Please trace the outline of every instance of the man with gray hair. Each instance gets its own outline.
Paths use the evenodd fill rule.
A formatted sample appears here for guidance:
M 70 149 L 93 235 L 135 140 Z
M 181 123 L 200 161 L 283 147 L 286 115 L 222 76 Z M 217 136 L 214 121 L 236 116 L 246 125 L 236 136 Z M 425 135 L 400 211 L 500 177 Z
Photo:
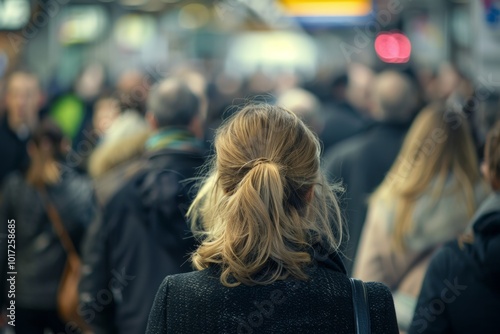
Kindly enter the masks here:
M 417 99 L 416 92 L 410 79 L 404 74 L 394 71 L 387 71 L 379 74 L 375 81 L 373 92 L 373 106 L 371 111 L 371 115 L 375 120 L 387 122 L 398 122 L 405 123 L 411 117 L 415 107 Z
M 80 313 L 96 333 L 145 333 L 149 313 L 157 288 L 165 276 L 189 271 L 188 254 L 195 249 L 195 243 L 184 217 L 192 198 L 185 180 L 194 177 L 197 170 L 204 162 L 203 133 L 202 128 L 204 116 L 200 104 L 200 97 L 179 79 L 173 78 L 159 83 L 149 95 L 146 118 L 153 131 L 146 142 L 145 152 L 142 158 L 130 164 L 125 172 L 119 173 L 124 179 L 123 184 L 102 207 L 98 218 L 93 224 L 83 246 L 83 275 L 80 285 L 81 306 Z
M 387 71 L 377 75 L 372 92 L 372 100 L 370 114 L 374 121 L 372 125 L 365 131 L 335 146 L 325 154 L 325 170 L 332 180 L 341 181 L 346 191 L 343 197 L 343 208 L 346 216 L 349 235 L 349 239 L 343 246 L 343 251 L 346 257 L 345 265 L 350 274 L 366 216 L 368 197 L 382 181 L 396 158 L 415 112 L 417 105 L 417 92 L 410 79 L 401 73 L 393 71 Z
M 176 127 L 180 127 L 186 129 L 199 138 L 203 137 L 203 126 L 202 122 L 204 118 L 203 112 L 201 109 L 201 100 L 188 86 L 178 79 L 170 79 L 160 83 L 151 91 L 148 103 L 148 110 L 146 117 L 152 128 L 156 129 Z
M 292 88 L 279 95 L 276 104 L 284 107 L 291 111 L 296 115 L 310 128 L 317 133 L 321 133 L 323 126 L 320 118 L 321 114 L 321 103 L 312 93 L 300 88 Z

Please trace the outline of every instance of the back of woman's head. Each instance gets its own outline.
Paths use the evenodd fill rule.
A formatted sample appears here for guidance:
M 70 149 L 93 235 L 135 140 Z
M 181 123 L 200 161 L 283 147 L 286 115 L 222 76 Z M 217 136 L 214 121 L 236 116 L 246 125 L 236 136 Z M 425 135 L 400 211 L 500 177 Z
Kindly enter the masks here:
M 217 132 L 215 140 L 216 153 L 209 174 L 188 213 L 194 227 L 200 222 L 204 228 L 202 244 L 192 257 L 195 268 L 201 269 L 213 264 L 221 265 L 221 281 L 228 286 L 240 284 L 268 284 L 291 275 L 300 279 L 306 279 L 305 267 L 311 262 L 311 250 L 314 245 L 321 244 L 330 252 L 336 251 L 341 237 L 340 215 L 335 195 L 320 171 L 320 145 L 314 134 L 291 112 L 276 106 L 264 105 L 252 105 L 244 108 L 229 119 Z
M 28 145 L 28 149 L 30 154 L 30 166 L 28 170 L 28 181 L 35 185 L 49 184 L 56 182 L 59 178 L 59 171 L 57 167 L 57 162 L 63 159 L 65 152 L 65 145 L 66 139 L 61 129 L 56 123 L 49 119 L 44 119 L 35 129 Z
M 442 187 L 450 175 L 454 176 L 460 184 L 471 184 L 480 179 L 477 156 L 467 120 L 464 114 L 459 111 L 448 108 L 443 105 L 432 105 L 421 111 L 413 123 L 404 141 L 400 153 L 379 190 L 384 190 L 384 194 L 390 194 L 414 199 L 421 195 L 436 180 L 438 188 Z
M 47 118 L 40 122 L 34 131 L 32 136 L 31 141 L 41 152 L 43 152 L 45 157 L 57 160 L 61 159 L 64 153 L 63 144 L 65 140 L 64 134 L 60 127 L 52 120 Z
M 467 120 L 462 112 L 447 108 L 443 105 L 433 105 L 423 110 L 416 118 L 406 137 L 402 148 L 394 167 L 398 167 L 398 169 L 393 168 L 389 177 L 393 178 L 393 190 L 397 193 L 404 196 L 417 197 L 425 190 L 432 180 L 441 177 L 442 181 L 452 173 L 461 181 L 469 180 L 475 182 L 480 178 L 476 152 Z
M 414 204 L 417 199 L 429 190 L 437 198 L 444 195 L 445 188 L 451 179 L 453 185 L 452 190 L 462 194 L 469 214 L 472 215 L 476 207 L 474 192 L 476 184 L 480 179 L 477 156 L 467 120 L 463 113 L 441 104 L 436 104 L 423 109 L 414 121 L 404 141 L 401 151 L 386 177 L 373 196 L 372 200 L 387 198 L 392 199 L 397 198 L 399 202 L 396 212 L 395 237 L 396 244 L 403 246 L 404 236 L 411 230 Z
M 487 138 L 485 149 L 485 155 L 486 173 L 488 180 L 492 187 L 496 191 L 500 191 L 500 121 L 495 123 L 495 124 L 489 132 Z

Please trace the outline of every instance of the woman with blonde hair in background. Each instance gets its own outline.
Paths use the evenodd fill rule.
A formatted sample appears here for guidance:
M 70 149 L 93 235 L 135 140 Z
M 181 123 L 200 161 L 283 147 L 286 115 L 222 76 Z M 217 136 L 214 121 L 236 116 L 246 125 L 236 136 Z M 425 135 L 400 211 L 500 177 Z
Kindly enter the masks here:
M 482 200 L 487 196 L 487 190 L 481 179 L 477 158 L 467 121 L 461 112 L 451 110 L 444 105 L 434 105 L 425 109 L 418 115 L 408 133 L 398 157 L 385 179 L 370 199 L 369 210 L 355 264 L 354 277 L 382 282 L 389 286 L 393 293 L 400 329 L 405 331 L 412 319 L 413 312 L 427 266 L 434 251 L 445 242 L 455 238 L 464 231 L 469 220 Z
M 471 229 L 458 239 L 445 244 L 433 258 L 426 273 L 409 333 L 423 333 L 427 334 L 436 333 L 498 333 L 499 329 L 498 317 L 500 308 L 500 121 L 488 133 L 484 154 L 485 160 L 482 166 L 482 173 L 493 192 L 483 202 L 476 212 L 470 224 Z
M 320 145 L 315 135 L 291 112 L 276 106 L 262 105 L 250 105 L 235 114 L 218 130 L 215 139 L 215 154 L 209 173 L 187 214 L 201 239 L 201 244 L 192 256 L 193 265 L 199 271 L 166 277 L 160 287 L 150 315 L 147 333 L 355 333 L 357 328 L 351 289 L 351 285 L 337 250 L 342 237 L 341 217 L 335 194 L 320 171 Z M 388 289 L 379 283 L 364 284 L 371 316 L 368 321 L 373 333 L 398 333 L 392 298 Z

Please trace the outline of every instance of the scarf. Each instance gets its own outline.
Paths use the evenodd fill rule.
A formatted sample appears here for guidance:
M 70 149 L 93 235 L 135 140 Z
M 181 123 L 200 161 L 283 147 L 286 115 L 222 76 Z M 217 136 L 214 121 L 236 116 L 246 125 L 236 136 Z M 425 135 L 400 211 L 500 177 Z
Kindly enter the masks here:
M 171 149 L 186 151 L 196 151 L 203 150 L 204 146 L 202 141 L 197 138 L 191 133 L 188 130 L 179 128 L 166 128 L 158 131 L 148 138 L 145 145 L 147 151 L 155 151 L 166 148 Z

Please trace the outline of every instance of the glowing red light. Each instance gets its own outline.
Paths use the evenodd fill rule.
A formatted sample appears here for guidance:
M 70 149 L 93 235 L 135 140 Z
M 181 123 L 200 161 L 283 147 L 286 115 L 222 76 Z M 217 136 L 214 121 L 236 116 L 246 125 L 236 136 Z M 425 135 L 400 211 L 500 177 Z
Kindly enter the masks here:
M 382 33 L 378 35 L 375 41 L 375 50 L 379 58 L 383 61 L 389 63 L 405 63 L 409 61 L 411 52 L 411 43 L 409 39 L 404 34 L 400 33 Z

